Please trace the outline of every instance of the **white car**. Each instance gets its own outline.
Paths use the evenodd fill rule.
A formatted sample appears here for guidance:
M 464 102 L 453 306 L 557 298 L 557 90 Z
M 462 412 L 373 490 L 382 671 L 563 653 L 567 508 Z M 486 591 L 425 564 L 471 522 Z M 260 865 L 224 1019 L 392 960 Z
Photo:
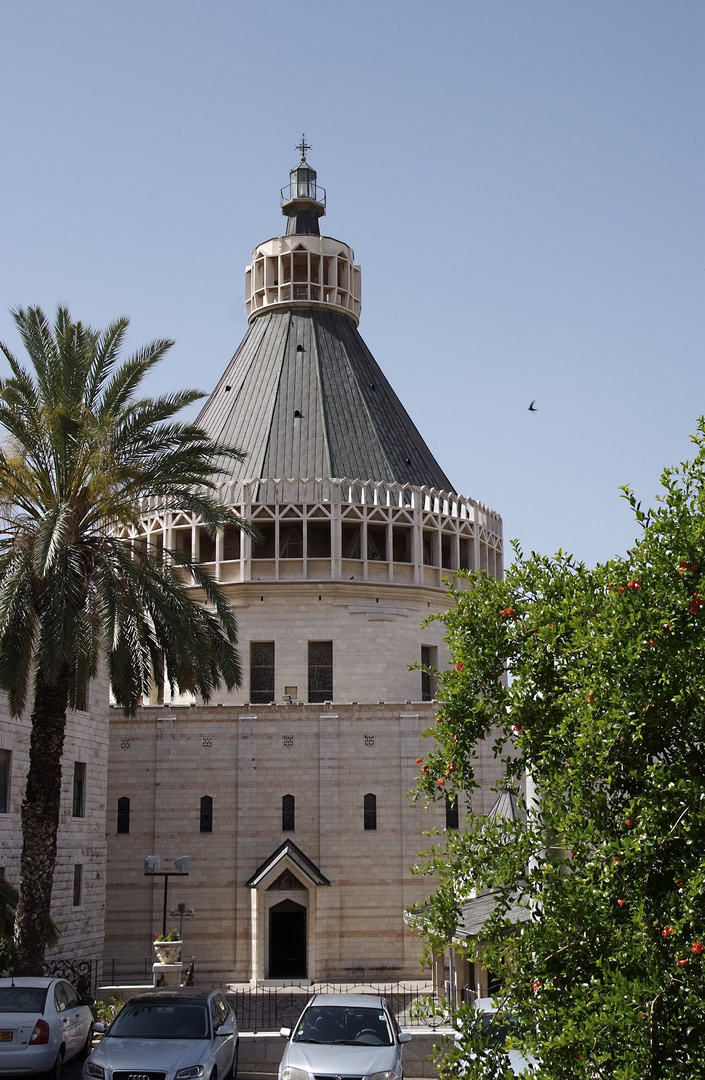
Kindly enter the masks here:
M 236 1080 L 238 1054 L 238 1036 L 236 1018 L 222 990 L 183 987 L 146 990 L 133 995 L 121 1009 L 84 1065 L 82 1075 L 85 1080 L 183 1080 Z M 104 1025 L 96 1025 L 96 1030 L 101 1031 Z
M 58 977 L 0 977 L 0 1076 L 19 1076 L 46 1073 L 59 1080 L 64 1062 L 75 1057 L 88 1054 L 92 1043 L 93 1016 L 90 1006 L 95 1000 L 87 996 L 81 997 L 67 981 Z
M 363 994 L 316 994 L 310 999 L 294 1030 L 282 1028 L 279 1033 L 288 1039 L 279 1069 L 278 1080 L 338 1080 L 341 1076 L 359 1080 L 402 1080 L 402 1044 L 412 1039 L 410 1034 L 401 1032 L 384 998 Z

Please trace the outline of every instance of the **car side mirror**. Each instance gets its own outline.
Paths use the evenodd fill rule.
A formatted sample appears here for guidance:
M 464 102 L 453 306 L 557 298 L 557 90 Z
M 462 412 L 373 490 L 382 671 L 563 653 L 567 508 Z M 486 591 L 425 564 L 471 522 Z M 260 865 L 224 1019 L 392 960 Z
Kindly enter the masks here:
M 219 1026 L 216 1032 L 217 1037 L 221 1037 L 232 1036 L 235 1030 L 232 1021 L 226 1020 Z
M 91 1007 L 96 1004 L 96 999 L 90 995 L 86 994 L 81 996 L 80 1001 L 81 1004 L 86 1006 Z
M 107 1029 L 107 1024 L 103 1021 L 96 1021 L 93 1026 L 93 1031 L 98 1034 L 104 1034 Z
M 406 1043 L 410 1042 L 412 1038 L 412 1034 L 409 1032 L 399 1032 L 398 1039 L 399 1043 Z
M 291 1028 L 285 1027 L 281 1027 L 279 1031 L 280 1036 L 286 1038 L 290 1038 L 291 1034 Z

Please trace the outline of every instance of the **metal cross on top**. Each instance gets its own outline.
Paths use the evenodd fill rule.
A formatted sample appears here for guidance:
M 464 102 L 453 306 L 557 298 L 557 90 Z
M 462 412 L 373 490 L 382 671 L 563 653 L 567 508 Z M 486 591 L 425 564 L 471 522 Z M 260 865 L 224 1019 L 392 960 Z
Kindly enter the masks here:
M 295 149 L 299 150 L 301 154 L 301 162 L 305 161 L 307 149 L 312 149 L 311 145 L 306 143 L 305 138 L 305 134 L 302 134 L 301 143 L 296 145 Z

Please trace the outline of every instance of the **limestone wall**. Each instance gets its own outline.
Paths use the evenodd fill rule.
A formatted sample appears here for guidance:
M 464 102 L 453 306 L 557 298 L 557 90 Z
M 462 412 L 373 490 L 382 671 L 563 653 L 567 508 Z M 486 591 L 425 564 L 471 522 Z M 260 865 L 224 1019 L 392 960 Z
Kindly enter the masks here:
M 268 977 L 267 910 L 273 899 L 267 888 L 282 869 L 289 869 L 299 880 L 297 891 L 277 891 L 276 900 L 291 899 L 308 909 L 306 977 L 318 980 L 354 978 L 419 978 L 420 940 L 404 925 L 403 909 L 420 902 L 430 886 L 408 872 L 427 843 L 424 831 L 445 826 L 445 804 L 415 808 L 403 793 L 412 788 L 419 769 L 414 760 L 424 752 L 421 733 L 434 722 L 434 702 L 402 704 L 279 705 L 242 708 L 227 706 L 144 709 L 132 720 L 113 711 L 107 812 L 109 860 L 106 959 L 150 956 L 152 933 L 162 927 L 163 880 L 144 877 L 144 856 L 160 854 L 164 870 L 183 854 L 191 857 L 190 875 L 169 882 L 169 907 L 182 901 L 196 913 L 184 922 L 184 958 L 195 955 L 199 972 L 218 983 Z M 289 838 L 331 884 L 314 884 L 295 866 L 282 864 L 257 891 L 247 886 L 248 879 Z M 130 833 L 116 834 L 116 808 L 119 797 L 130 797 Z M 204 794 L 213 797 L 213 833 L 200 832 L 200 799 Z M 377 829 L 364 829 L 363 800 L 369 792 L 377 797 Z M 282 831 L 282 796 L 295 796 L 295 831 Z M 493 795 L 483 793 L 476 810 L 489 810 Z M 485 765 L 488 780 L 492 769 L 491 754 Z

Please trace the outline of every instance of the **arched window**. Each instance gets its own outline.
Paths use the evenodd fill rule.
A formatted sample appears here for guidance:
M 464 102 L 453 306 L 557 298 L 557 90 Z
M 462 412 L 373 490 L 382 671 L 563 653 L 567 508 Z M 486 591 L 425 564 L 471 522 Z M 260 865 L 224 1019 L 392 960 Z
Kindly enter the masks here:
M 364 795 L 364 829 L 372 831 L 377 829 L 377 818 L 376 795 L 369 793 Z
M 117 834 L 129 834 L 130 830 L 130 799 L 127 797 L 120 797 L 117 803 Z
M 282 831 L 287 832 L 291 832 L 295 831 L 295 798 L 292 794 L 287 794 L 282 797 Z
M 213 800 L 211 796 L 202 796 L 200 802 L 200 833 L 211 833 L 213 830 Z

